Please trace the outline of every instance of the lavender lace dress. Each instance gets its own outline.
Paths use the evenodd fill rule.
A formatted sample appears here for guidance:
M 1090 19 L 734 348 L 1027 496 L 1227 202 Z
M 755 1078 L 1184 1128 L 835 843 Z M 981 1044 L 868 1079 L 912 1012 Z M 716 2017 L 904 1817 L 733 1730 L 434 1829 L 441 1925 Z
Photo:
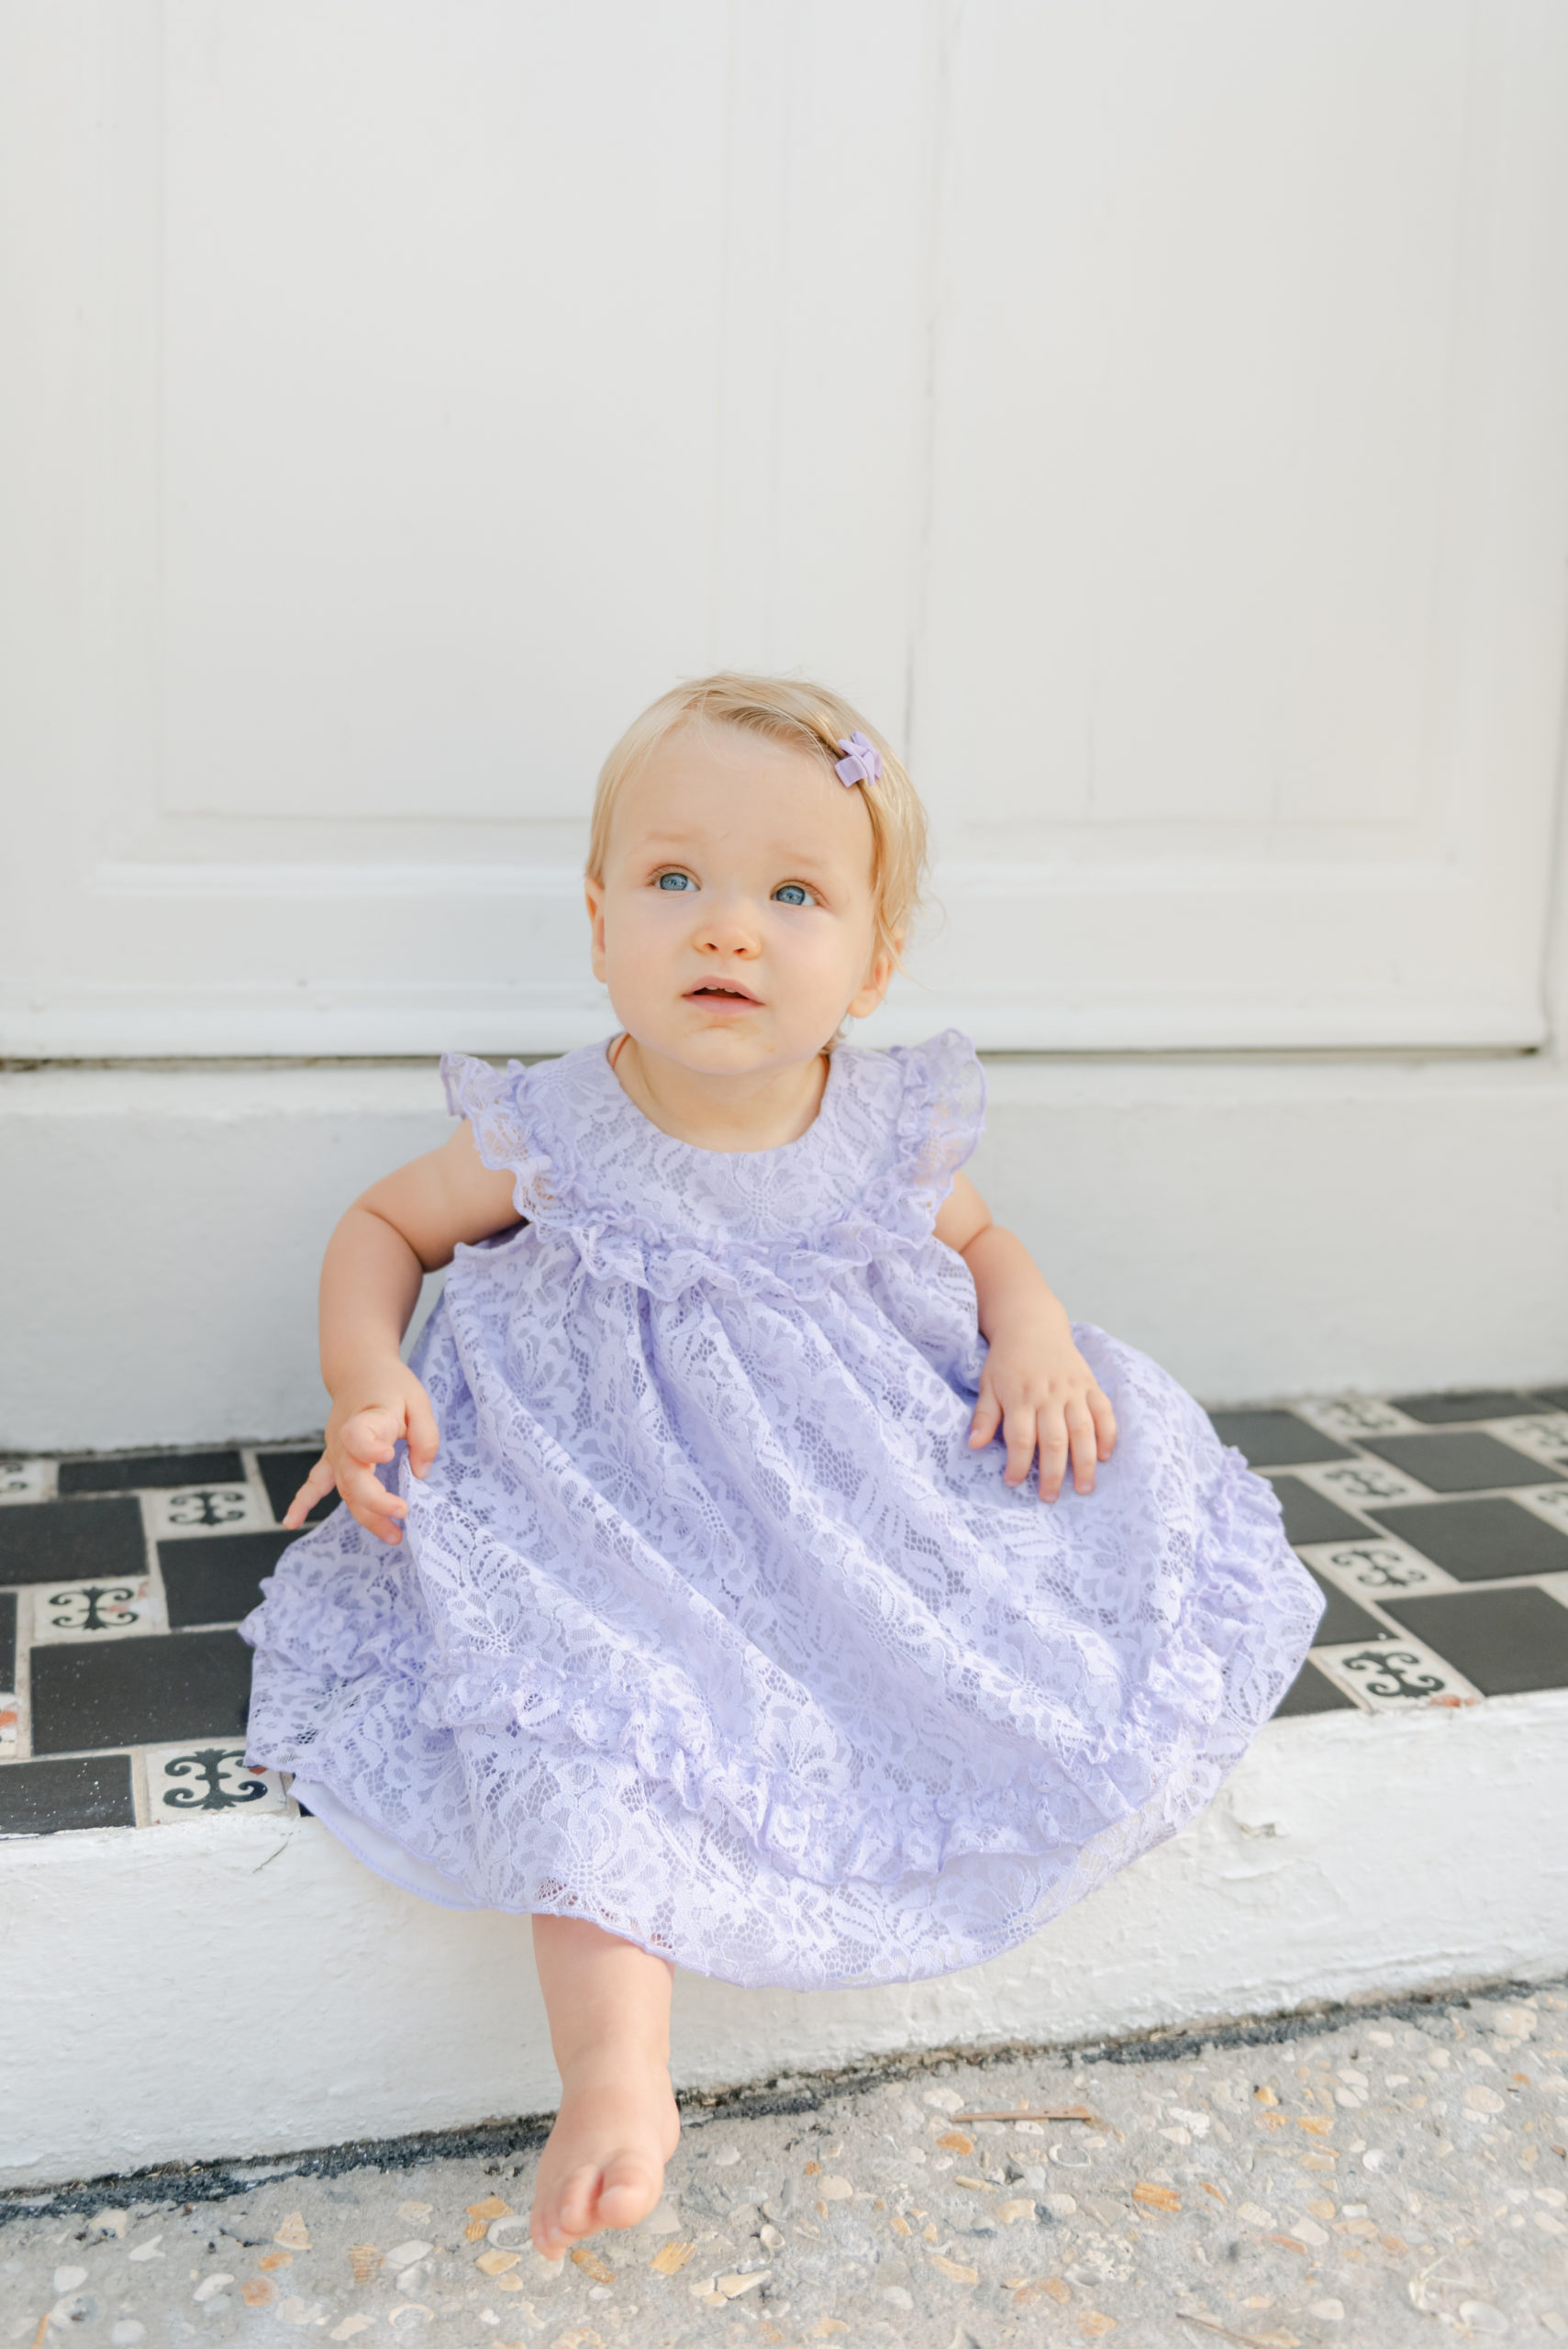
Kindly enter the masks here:
M 1318 1588 L 1284 1542 L 1273 1492 L 1218 1441 L 1199 1407 L 1149 1359 L 1087 1325 L 1074 1334 L 1116 1408 L 1121 1437 L 1091 1497 L 1004 1486 L 1000 1444 L 973 1453 L 966 1440 L 984 1352 L 967 1267 L 931 1234 L 934 1216 L 982 1129 L 984 1081 L 971 1044 L 952 1030 L 908 1051 L 838 1050 L 816 1123 L 795 1143 L 751 1154 L 707 1152 L 662 1135 L 625 1096 L 600 1045 L 504 1074 L 468 1058 L 444 1063 L 453 1111 L 470 1118 L 486 1164 L 513 1172 L 523 1228 L 458 1254 L 415 1358 L 443 1433 L 428 1481 L 398 1460 L 383 1473 L 410 1505 L 404 1543 L 386 1548 L 341 1508 L 287 1549 L 243 1631 L 257 1650 L 249 1760 L 294 1771 L 302 1798 L 368 1865 L 450 1906 L 577 1914 L 693 1969 L 736 1982 L 807 1988 L 916 1978 L 976 1963 L 1016 1944 L 1206 1806 L 1292 1681 L 1323 1608 Z

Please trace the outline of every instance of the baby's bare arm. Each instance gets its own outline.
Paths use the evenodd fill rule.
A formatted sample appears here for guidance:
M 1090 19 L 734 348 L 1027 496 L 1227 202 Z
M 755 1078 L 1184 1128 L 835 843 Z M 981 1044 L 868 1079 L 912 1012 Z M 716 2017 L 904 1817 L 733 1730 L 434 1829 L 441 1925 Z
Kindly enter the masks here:
M 988 1444 L 1001 1428 L 1006 1445 L 1005 1481 L 1017 1485 L 1027 1477 L 1038 1447 L 1040 1497 L 1055 1500 L 1071 1456 L 1075 1490 L 1093 1491 L 1096 1461 L 1108 1458 L 1117 1439 L 1113 1408 L 1072 1340 L 1069 1318 L 1017 1235 L 996 1226 L 976 1187 L 961 1172 L 935 1222 L 935 1235 L 962 1255 L 975 1283 L 979 1327 L 990 1343 L 970 1437 L 972 1448 Z
M 406 1506 L 387 1493 L 374 1472 L 406 1438 L 414 1474 L 424 1475 L 439 1447 L 439 1432 L 424 1387 L 400 1359 L 400 1344 L 427 1273 L 449 1263 L 459 1242 L 472 1243 L 520 1220 L 512 1201 L 513 1177 L 484 1167 L 466 1120 L 442 1147 L 384 1177 L 353 1203 L 338 1224 L 326 1252 L 320 1284 L 321 1373 L 332 1399 L 324 1453 L 289 1508 L 284 1524 L 297 1528 L 317 1500 L 335 1488 L 360 1523 L 395 1544 Z

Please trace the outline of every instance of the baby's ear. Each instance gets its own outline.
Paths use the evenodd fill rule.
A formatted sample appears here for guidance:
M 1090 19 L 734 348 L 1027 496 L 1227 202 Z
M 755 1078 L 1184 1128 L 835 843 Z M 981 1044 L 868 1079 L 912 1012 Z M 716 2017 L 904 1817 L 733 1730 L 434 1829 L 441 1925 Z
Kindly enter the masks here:
M 605 938 L 605 884 L 588 875 L 584 882 L 584 894 L 591 931 L 591 957 L 594 974 L 601 983 L 605 978 L 606 942 Z
M 901 929 L 892 933 L 890 943 L 879 942 L 862 986 L 848 1007 L 848 1016 L 857 1019 L 868 1018 L 882 1003 L 897 965 L 897 958 L 902 950 L 904 932 Z

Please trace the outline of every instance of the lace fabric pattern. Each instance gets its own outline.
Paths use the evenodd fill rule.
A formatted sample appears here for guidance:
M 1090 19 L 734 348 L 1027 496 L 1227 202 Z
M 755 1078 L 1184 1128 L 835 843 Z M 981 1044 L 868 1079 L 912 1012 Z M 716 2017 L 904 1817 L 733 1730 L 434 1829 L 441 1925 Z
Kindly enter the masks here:
M 1116 1408 L 1121 1437 L 1091 1497 L 1005 1486 L 999 1443 L 974 1453 L 966 1440 L 984 1354 L 968 1268 L 932 1234 L 935 1216 L 982 1130 L 984 1078 L 969 1041 L 951 1030 L 915 1049 L 836 1051 L 817 1119 L 796 1142 L 755 1153 L 708 1152 L 663 1135 L 628 1099 L 599 1045 L 528 1069 L 450 1057 L 442 1072 L 487 1165 L 510 1172 L 522 1227 L 458 1253 L 415 1358 L 441 1426 L 441 1452 L 425 1481 L 400 1457 L 383 1473 L 410 1505 L 405 1542 L 389 1550 L 340 1509 L 286 1550 L 244 1631 L 256 1648 L 250 1760 L 295 1772 L 451 1887 L 453 1904 L 583 1915 L 690 1968 L 739 1983 L 810 1988 L 917 1978 L 975 1963 L 1012 1946 L 1205 1807 L 1296 1674 L 1323 1608 L 1319 1590 L 1284 1542 L 1273 1490 L 1219 1443 L 1201 1408 L 1151 1360 L 1087 1324 L 1074 1334 Z

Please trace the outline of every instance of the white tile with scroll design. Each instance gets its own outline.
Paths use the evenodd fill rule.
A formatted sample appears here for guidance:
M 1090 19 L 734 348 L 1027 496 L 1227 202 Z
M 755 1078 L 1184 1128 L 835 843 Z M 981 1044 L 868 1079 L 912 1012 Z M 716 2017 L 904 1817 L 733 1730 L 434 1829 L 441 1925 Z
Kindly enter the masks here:
M 32 1645 L 124 1638 L 166 1629 L 161 1594 L 154 1576 L 106 1575 L 93 1579 L 38 1586 L 32 1596 Z
M 1386 1535 L 1355 1542 L 1330 1542 L 1304 1546 L 1300 1553 L 1308 1563 L 1354 1595 L 1376 1600 L 1388 1595 L 1444 1591 L 1461 1587 L 1454 1578 L 1403 1542 Z
M 1480 1702 L 1478 1691 L 1429 1647 L 1402 1633 L 1373 1640 L 1312 1650 L 1312 1660 L 1336 1686 L 1371 1711 L 1399 1713 L 1433 1706 L 1463 1707 Z
M 289 1802 L 278 1772 L 249 1769 L 245 1766 L 243 1744 L 236 1741 L 194 1739 L 148 1750 L 146 1756 L 149 1820 L 155 1825 L 217 1814 L 286 1812 Z
M 154 1538 L 161 1540 L 239 1531 L 264 1526 L 269 1522 L 259 1499 L 248 1484 L 238 1483 L 179 1488 L 146 1496 L 146 1506 Z

